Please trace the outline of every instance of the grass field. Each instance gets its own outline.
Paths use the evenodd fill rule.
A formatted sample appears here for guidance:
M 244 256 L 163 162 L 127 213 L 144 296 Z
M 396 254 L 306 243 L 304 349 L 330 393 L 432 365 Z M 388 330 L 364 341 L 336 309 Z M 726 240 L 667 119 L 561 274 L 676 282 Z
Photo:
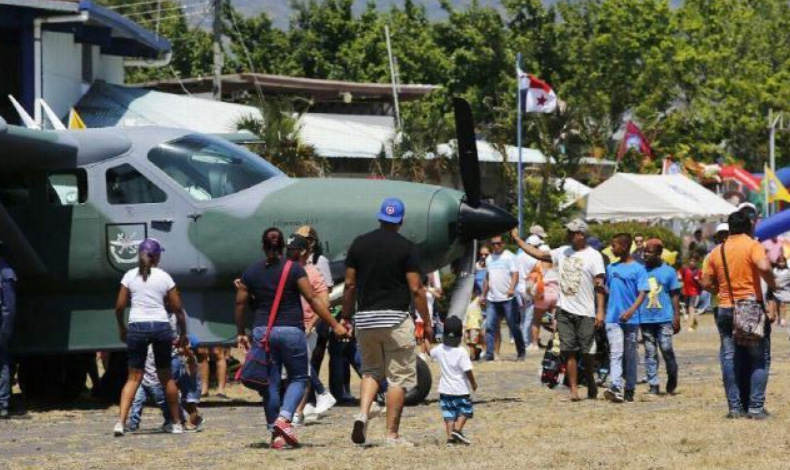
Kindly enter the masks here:
M 676 469 L 788 469 L 790 406 L 786 396 L 790 378 L 787 359 L 790 352 L 786 330 L 774 329 L 773 354 L 767 404 L 773 416 L 766 421 L 725 420 L 726 407 L 718 363 L 718 338 L 711 316 L 704 316 L 701 328 L 695 333 L 684 332 L 675 338 L 680 367 L 680 383 L 677 396 L 647 396 L 647 385 L 640 385 L 635 403 L 614 405 L 602 400 L 570 403 L 565 389 L 549 390 L 539 385 L 538 370 L 542 353 L 529 357 L 526 363 L 510 362 L 514 352 L 506 347 L 503 361 L 475 365 L 480 387 L 475 397 L 476 415 L 469 425 L 467 434 L 475 443 L 468 448 L 447 448 L 434 389 L 427 405 L 406 409 L 402 435 L 418 445 L 412 449 L 391 449 L 382 447 L 384 419 L 372 420 L 369 430 L 370 447 L 354 447 L 349 438 L 355 408 L 335 408 L 320 423 L 300 429 L 303 448 L 279 452 L 268 450 L 262 409 L 251 392 L 234 385 L 229 389 L 233 402 L 205 401 L 203 410 L 208 422 L 204 432 L 177 436 L 156 433 L 161 420 L 156 410 L 148 408 L 142 425 L 147 431 L 114 439 L 111 434 L 118 407 L 104 407 L 86 400 L 66 410 L 31 409 L 26 418 L 0 422 L 0 469 L 182 468 L 232 468 L 379 469 L 423 468 L 428 469 L 607 469 L 630 468 L 641 470 Z

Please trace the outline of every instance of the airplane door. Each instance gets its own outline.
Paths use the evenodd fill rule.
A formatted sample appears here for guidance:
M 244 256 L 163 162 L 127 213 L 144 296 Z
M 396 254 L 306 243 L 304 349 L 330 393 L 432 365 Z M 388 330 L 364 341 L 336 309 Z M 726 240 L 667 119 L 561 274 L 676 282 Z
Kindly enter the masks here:
M 192 283 L 202 275 L 197 251 L 191 241 L 195 236 L 195 209 L 187 198 L 172 188 L 142 165 L 136 166 L 131 162 L 114 162 L 103 167 L 106 204 L 102 211 L 106 216 L 104 223 L 104 242 L 108 267 L 122 273 L 137 265 L 137 246 L 145 237 L 154 238 L 160 241 L 165 249 L 160 266 L 174 277 L 179 285 L 184 286 Z

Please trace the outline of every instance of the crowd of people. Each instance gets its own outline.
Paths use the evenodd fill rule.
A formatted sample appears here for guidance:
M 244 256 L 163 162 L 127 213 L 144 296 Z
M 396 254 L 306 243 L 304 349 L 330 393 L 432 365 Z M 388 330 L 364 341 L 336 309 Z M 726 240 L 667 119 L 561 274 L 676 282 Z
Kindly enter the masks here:
M 500 360 L 501 322 L 505 321 L 519 361 L 542 348 L 559 349 L 570 401 L 582 401 L 581 386 L 589 399 L 598 399 L 598 387 L 604 385 L 603 398 L 614 403 L 633 402 L 638 382 L 639 344 L 644 346 L 645 380 L 650 394 L 660 394 L 659 351 L 665 362 L 665 393 L 674 394 L 678 386 L 678 366 L 672 337 L 680 332 L 684 303 L 689 331 L 694 331 L 707 301 L 712 305 L 721 342 L 720 360 L 729 418 L 766 419 L 765 395 L 771 358 L 771 326 L 782 320 L 790 298 L 790 270 L 783 252 L 757 242 L 752 235 L 758 217 L 752 205 L 743 206 L 717 227 L 712 244 L 696 232 L 679 270 L 664 262 L 664 240 L 628 233 L 616 233 L 605 245 L 590 235 L 588 224 L 579 218 L 566 223 L 566 245 L 550 248 L 543 227 L 534 224 L 525 240 L 515 228 L 508 236 L 517 252 L 508 251 L 506 235 L 494 236 L 479 248 L 474 293 L 464 318 L 439 319 L 431 305 L 441 294 L 441 280 L 422 277 L 417 247 L 398 232 L 405 218 L 405 205 L 397 198 L 387 198 L 378 213 L 379 228 L 356 238 L 348 250 L 341 307 L 331 311 L 329 297 L 333 281 L 314 228 L 304 226 L 288 237 L 275 227 L 262 232 L 263 259 L 253 262 L 235 282 L 237 345 L 248 354 L 236 378 L 261 394 L 273 450 L 299 447 L 298 426 L 317 419 L 349 395 L 347 370 L 350 365 L 361 377 L 359 408 L 351 427 L 351 441 L 365 445 L 369 421 L 380 414 L 379 397 L 386 394 L 386 446 L 413 447 L 399 432 L 406 391 L 416 385 L 417 345 L 440 366 L 439 401 L 448 445 L 471 444 L 463 429 L 474 414 L 472 394 L 477 388 L 472 362 Z M 197 337 L 188 334 L 186 316 L 175 281 L 159 265 L 165 249 L 156 239 L 145 239 L 138 248 L 138 266 L 123 275 L 115 309 L 120 339 L 127 345 L 128 376 L 120 397 L 119 419 L 112 432 L 117 436 L 139 429 L 145 402 L 153 399 L 164 417 L 163 431 L 176 434 L 201 431 L 205 421 L 197 405 L 206 394 L 207 372 L 199 365 L 210 353 L 220 360 L 229 355 L 225 348 L 202 349 Z M 10 380 L 7 357 L 8 333 L 14 321 L 16 274 L 0 256 L 0 417 L 7 417 Z M 328 348 L 331 354 L 329 391 L 317 374 Z M 553 332 L 548 345 L 540 342 L 542 328 Z M 224 394 L 224 380 L 220 380 L 217 395 Z M 248 331 L 247 311 L 254 317 Z

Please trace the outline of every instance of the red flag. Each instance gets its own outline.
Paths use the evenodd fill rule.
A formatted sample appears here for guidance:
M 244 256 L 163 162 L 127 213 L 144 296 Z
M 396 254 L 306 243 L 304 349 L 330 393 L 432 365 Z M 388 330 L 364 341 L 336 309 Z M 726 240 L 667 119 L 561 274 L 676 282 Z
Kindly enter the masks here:
M 626 152 L 631 149 L 634 149 L 646 156 L 653 158 L 652 151 L 648 140 L 644 136 L 638 126 L 636 126 L 632 121 L 628 121 L 624 135 L 619 145 L 617 155 L 618 162 Z

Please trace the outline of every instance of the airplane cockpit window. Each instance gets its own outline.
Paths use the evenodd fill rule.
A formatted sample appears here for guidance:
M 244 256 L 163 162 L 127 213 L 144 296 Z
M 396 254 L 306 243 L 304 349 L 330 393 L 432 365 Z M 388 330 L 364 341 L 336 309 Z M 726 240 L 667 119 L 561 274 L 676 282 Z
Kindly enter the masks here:
M 106 173 L 107 197 L 109 203 L 116 205 L 139 204 L 161 203 L 166 201 L 167 197 L 166 193 L 149 180 L 133 167 L 127 163 L 119 166 L 108 169 Z
M 47 174 L 48 201 L 50 205 L 63 206 L 69 206 L 78 205 L 86 202 L 87 198 L 87 175 L 85 170 L 80 169 L 72 171 L 56 172 Z
M 149 160 L 183 188 L 194 199 L 202 201 L 220 198 L 249 188 L 275 176 L 283 175 L 278 169 L 253 153 L 218 138 L 204 135 L 190 135 L 155 147 L 148 153 Z

